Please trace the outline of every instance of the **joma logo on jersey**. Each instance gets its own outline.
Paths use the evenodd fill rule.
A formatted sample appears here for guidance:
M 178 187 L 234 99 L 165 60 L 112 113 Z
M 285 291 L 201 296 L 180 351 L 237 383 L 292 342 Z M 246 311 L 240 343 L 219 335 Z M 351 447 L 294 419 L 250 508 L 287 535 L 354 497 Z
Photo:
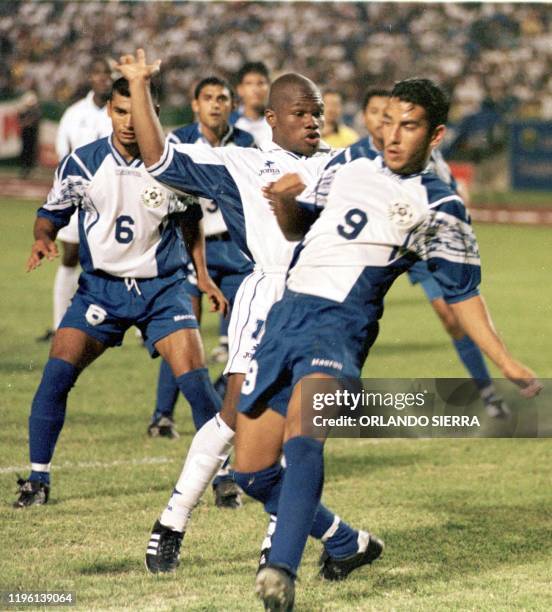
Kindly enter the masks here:
M 343 368 L 343 364 L 334 360 L 318 358 L 313 358 L 311 362 L 311 366 L 318 366 L 336 369 L 341 371 Z
M 280 170 L 278 168 L 274 168 L 272 167 L 276 162 L 268 160 L 267 160 L 264 165 L 264 169 L 263 167 L 259 172 L 259 176 L 265 175 L 268 174 L 277 175 L 275 174 L 280 174 Z

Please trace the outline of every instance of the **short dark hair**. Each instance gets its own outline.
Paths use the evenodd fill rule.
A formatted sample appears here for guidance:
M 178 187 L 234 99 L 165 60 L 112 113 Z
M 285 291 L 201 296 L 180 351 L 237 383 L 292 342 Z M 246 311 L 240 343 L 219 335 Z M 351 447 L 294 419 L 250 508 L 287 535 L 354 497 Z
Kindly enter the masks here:
M 90 62 L 88 66 L 88 72 L 91 73 L 94 71 L 96 65 L 98 64 L 102 64 L 105 69 L 106 67 L 110 73 L 111 71 L 111 66 L 109 62 L 106 57 L 102 56 L 94 56 Z
M 414 78 L 396 82 L 390 95 L 401 100 L 422 106 L 424 108 L 432 132 L 439 125 L 447 123 L 449 107 L 450 105 L 448 98 L 442 89 L 430 79 Z
M 253 73 L 263 75 L 270 83 L 270 78 L 268 69 L 266 65 L 262 62 L 246 62 L 240 69 L 236 74 L 236 83 L 241 84 L 246 75 Z
M 201 80 L 196 86 L 194 90 L 194 99 L 197 100 L 203 88 L 211 85 L 218 86 L 228 89 L 232 100 L 234 99 L 234 94 L 233 90 L 227 81 L 223 79 L 216 76 L 210 76 Z
M 372 97 L 391 97 L 391 91 L 383 88 L 377 88 L 373 87 L 367 89 L 364 94 L 362 100 L 362 110 L 364 111 L 368 105 Z
M 114 94 L 116 93 L 124 97 L 130 97 L 129 81 L 125 77 L 121 77 L 113 82 L 109 99 L 111 100 Z M 154 104 L 158 104 L 158 92 L 157 88 L 151 80 L 150 82 L 150 90 L 152 99 Z

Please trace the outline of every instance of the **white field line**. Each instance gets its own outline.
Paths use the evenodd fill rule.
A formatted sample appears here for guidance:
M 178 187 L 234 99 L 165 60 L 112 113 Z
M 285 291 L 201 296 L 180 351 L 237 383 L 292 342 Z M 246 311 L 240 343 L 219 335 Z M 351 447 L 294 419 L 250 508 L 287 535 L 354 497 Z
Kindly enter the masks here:
M 164 464 L 173 462 L 175 460 L 165 457 L 147 457 L 142 459 L 126 460 L 117 460 L 110 462 L 101 462 L 97 461 L 73 463 L 68 461 L 61 464 L 54 464 L 51 470 L 56 471 L 62 469 L 79 469 L 83 468 L 94 469 L 102 469 L 111 468 L 117 466 L 128 465 L 132 466 L 147 465 Z M 29 470 L 31 466 L 28 465 L 24 466 L 14 466 L 0 467 L 0 474 L 5 474 L 14 473 Z

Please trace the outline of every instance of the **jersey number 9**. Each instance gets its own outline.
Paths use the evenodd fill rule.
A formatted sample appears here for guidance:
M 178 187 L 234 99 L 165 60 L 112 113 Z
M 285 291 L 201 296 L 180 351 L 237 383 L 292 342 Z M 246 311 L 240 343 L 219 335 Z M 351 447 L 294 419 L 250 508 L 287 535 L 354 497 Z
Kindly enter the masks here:
M 367 223 L 368 221 L 368 216 L 362 209 L 354 208 L 347 211 L 345 215 L 344 220 L 346 225 L 338 225 L 337 230 L 338 234 L 348 240 L 352 240 L 358 237 L 358 236 Z

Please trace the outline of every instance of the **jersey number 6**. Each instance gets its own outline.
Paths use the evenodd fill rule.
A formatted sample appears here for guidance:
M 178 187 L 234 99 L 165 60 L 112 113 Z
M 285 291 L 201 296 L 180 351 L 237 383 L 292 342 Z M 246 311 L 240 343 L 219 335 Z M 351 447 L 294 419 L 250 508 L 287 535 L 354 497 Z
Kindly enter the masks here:
M 358 237 L 358 236 L 367 223 L 368 221 L 368 216 L 362 209 L 354 208 L 347 211 L 344 218 L 346 225 L 337 225 L 337 232 L 343 237 L 348 240 L 352 240 Z
M 116 220 L 115 234 L 115 238 L 119 243 L 126 244 L 130 243 L 134 237 L 134 233 L 131 227 L 135 223 L 132 217 L 125 215 L 120 215 Z

